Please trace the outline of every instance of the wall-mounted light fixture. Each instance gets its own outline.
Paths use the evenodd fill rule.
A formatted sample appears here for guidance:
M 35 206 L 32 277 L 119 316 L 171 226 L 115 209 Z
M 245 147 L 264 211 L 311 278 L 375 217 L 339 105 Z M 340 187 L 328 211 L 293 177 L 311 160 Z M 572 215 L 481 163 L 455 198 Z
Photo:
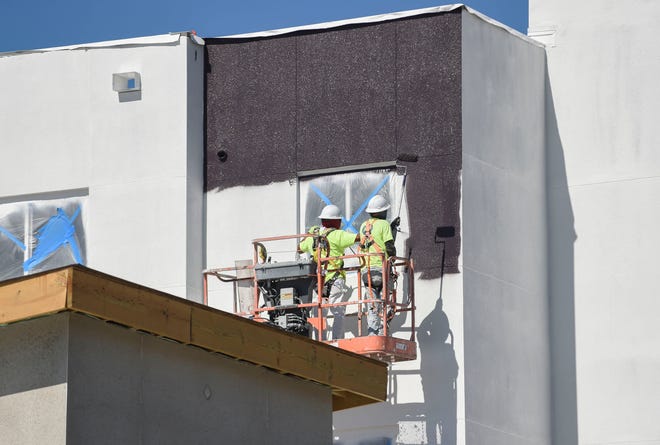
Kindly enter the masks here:
M 123 73 L 113 73 L 113 90 L 119 93 L 141 91 L 141 80 L 140 73 L 136 72 L 127 72 Z

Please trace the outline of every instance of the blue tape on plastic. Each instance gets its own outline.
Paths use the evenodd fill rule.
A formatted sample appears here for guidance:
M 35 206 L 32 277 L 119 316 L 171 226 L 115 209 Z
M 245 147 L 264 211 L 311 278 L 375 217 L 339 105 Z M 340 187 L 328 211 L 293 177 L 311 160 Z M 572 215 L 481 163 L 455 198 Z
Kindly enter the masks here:
M 18 239 L 12 234 L 7 230 L 2 227 L 0 227 L 0 233 L 2 233 L 6 236 L 20 248 L 21 250 L 25 251 L 26 247 L 25 244 Z
M 387 175 L 385 177 L 378 185 L 374 190 L 366 199 L 354 214 L 348 222 L 347 226 L 349 226 L 357 234 L 357 230 L 352 225 L 359 216 L 366 208 L 370 200 L 377 195 L 387 182 L 388 182 L 391 176 Z
M 46 224 L 39 229 L 36 235 L 37 245 L 33 252 L 33 256 L 23 264 L 24 271 L 27 272 L 33 269 L 61 247 L 68 244 L 77 263 L 82 263 L 82 259 L 79 247 L 75 238 L 75 228 L 73 224 L 80 213 L 80 207 L 78 207 L 70 219 L 61 208 L 57 208 L 57 214 L 51 217 Z
M 352 216 L 350 220 L 346 220 L 343 216 L 342 220 L 345 229 L 354 233 L 358 233 L 358 231 L 353 225 L 355 221 L 365 209 L 372 198 L 377 195 L 389 180 L 391 176 L 386 175 L 383 179 L 361 205 L 358 209 Z M 310 184 L 310 187 L 319 197 L 326 205 L 331 205 L 332 203 L 328 197 L 317 187 L 313 184 Z
M 319 197 L 326 205 L 332 205 L 332 203 L 328 197 L 319 189 L 315 185 L 310 183 L 310 187 Z M 341 217 L 343 223 L 346 227 L 350 226 L 349 222 L 342 215 L 342 219 Z

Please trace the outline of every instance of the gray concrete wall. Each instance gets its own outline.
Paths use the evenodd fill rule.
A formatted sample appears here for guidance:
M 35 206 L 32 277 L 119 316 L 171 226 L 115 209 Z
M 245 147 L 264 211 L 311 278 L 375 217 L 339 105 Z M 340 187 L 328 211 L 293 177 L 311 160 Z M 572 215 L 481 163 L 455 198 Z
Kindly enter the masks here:
M 547 289 L 544 126 L 544 87 L 545 55 L 541 46 L 488 23 L 474 15 L 464 11 L 462 34 L 463 173 L 462 186 L 464 325 L 466 444 L 550 444 L 550 390 Z
M 657 86 L 660 63 L 657 46 L 657 24 L 660 19 L 660 3 L 646 0 L 608 1 L 531 0 L 530 5 L 530 34 L 547 45 L 548 174 L 551 260 L 550 285 L 552 307 L 554 426 L 555 443 L 560 445 L 627 443 L 660 444 L 660 380 L 660 326 L 658 322 L 660 282 L 657 278 L 657 256 L 660 234 L 657 228 L 660 215 L 660 135 L 657 130 L 657 105 L 660 101 L 660 90 Z
M 58 314 L 48 317 L 40 318 L 10 325 L 0 326 L 0 442 L 10 444 L 42 444 L 65 445 L 66 439 L 68 348 L 68 314 Z
M 135 443 L 152 444 L 212 443 L 286 444 L 295 443 L 330 443 L 332 439 L 332 398 L 330 388 L 279 374 L 273 371 L 83 315 L 67 313 L 16 323 L 0 328 L 0 430 L 2 443 L 43 444 Z
M 69 443 L 83 444 L 96 442 L 169 444 L 188 443 L 248 443 L 259 444 L 330 443 L 331 437 L 332 402 L 330 388 L 285 376 L 222 356 L 86 317 L 73 314 L 71 318 L 67 436 Z

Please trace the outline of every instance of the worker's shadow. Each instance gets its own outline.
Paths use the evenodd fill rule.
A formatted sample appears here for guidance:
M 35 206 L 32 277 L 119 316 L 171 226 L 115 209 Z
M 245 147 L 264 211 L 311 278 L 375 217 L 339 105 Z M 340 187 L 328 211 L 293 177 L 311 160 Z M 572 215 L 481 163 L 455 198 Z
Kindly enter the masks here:
M 405 411 L 406 420 L 414 419 L 418 422 L 424 423 L 424 433 L 427 443 L 431 444 L 440 443 L 444 445 L 457 445 L 457 397 L 456 382 L 458 374 L 458 367 L 454 347 L 454 337 L 450 327 L 448 316 L 443 309 L 442 295 L 440 294 L 433 309 L 423 321 L 416 327 L 416 338 L 419 349 L 419 373 L 421 380 L 424 399 L 422 403 L 407 404 Z M 406 331 L 404 327 L 408 317 L 406 311 L 394 317 L 390 325 L 393 333 Z M 391 373 L 403 376 L 412 371 L 398 370 Z M 404 280 L 402 286 L 403 295 L 407 295 L 408 283 Z M 396 383 L 397 378 L 391 380 L 393 394 L 397 393 Z
M 453 343 L 453 334 L 450 328 L 448 318 L 442 307 L 442 299 L 439 298 L 433 310 L 420 324 L 417 331 L 417 336 L 420 352 L 420 373 L 424 398 L 423 412 L 419 414 L 424 416 L 425 420 L 426 443 L 441 443 L 445 445 L 455 445 L 457 438 L 456 432 L 457 428 L 456 381 L 458 373 L 458 368 Z
M 454 336 L 451 330 L 448 317 L 443 308 L 443 290 L 445 259 L 444 242 L 442 236 L 453 236 L 453 232 L 448 235 L 444 232 L 440 233 L 441 237 L 436 232 L 436 242 L 442 245 L 442 267 L 439 296 L 433 309 L 416 328 L 416 338 L 419 349 L 419 360 L 420 364 L 419 373 L 421 379 L 424 401 L 416 407 L 412 406 L 408 414 L 425 423 L 425 429 L 426 443 L 432 444 L 439 443 L 443 445 L 457 445 L 457 391 L 456 384 L 458 373 L 458 364 L 456 358 L 454 346 Z M 404 292 L 407 296 L 409 283 L 404 279 L 403 284 Z
M 390 432 L 394 438 L 400 431 L 401 425 L 418 425 L 424 429 L 412 434 L 417 436 L 422 443 L 449 445 L 457 445 L 457 395 L 456 386 L 458 367 L 453 342 L 453 337 L 448 318 L 443 309 L 442 290 L 441 286 L 440 294 L 433 309 L 421 322 L 416 329 L 416 339 L 419 349 L 419 369 L 409 369 L 405 366 L 400 368 L 395 366 L 391 369 L 389 385 L 389 404 L 376 404 L 357 411 L 349 410 L 335 414 L 334 421 L 342 430 L 343 426 L 371 422 L 377 416 L 384 424 L 399 425 Z M 423 400 L 419 402 L 400 402 L 396 399 L 407 399 L 400 391 L 398 380 L 418 376 L 422 380 Z M 409 338 L 411 317 L 408 312 L 400 312 L 394 316 L 389 325 L 393 337 Z M 403 275 L 399 282 L 399 293 L 405 302 L 410 284 Z M 356 334 L 356 329 L 354 325 L 351 330 Z M 341 437 L 337 443 L 341 443 Z

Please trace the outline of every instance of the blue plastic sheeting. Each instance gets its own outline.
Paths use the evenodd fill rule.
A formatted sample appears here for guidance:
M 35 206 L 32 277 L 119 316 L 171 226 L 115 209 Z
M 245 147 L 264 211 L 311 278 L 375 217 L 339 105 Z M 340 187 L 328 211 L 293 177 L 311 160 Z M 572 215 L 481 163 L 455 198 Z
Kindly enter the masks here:
M 326 205 L 331 205 L 333 204 L 329 198 L 317 187 L 312 183 L 311 185 L 310 183 L 310 188 L 317 194 Z M 342 224 L 346 227 L 350 226 L 350 224 L 343 215 L 341 218 L 342 220 Z
M 36 201 L 8 204 L 0 206 L 0 280 L 9 279 L 26 274 L 68 265 L 73 263 L 84 264 L 84 229 L 80 215 L 82 211 L 80 199 L 66 199 L 54 201 Z M 30 233 L 25 234 L 26 230 L 31 231 L 32 227 L 37 228 Z
M 386 183 L 389 181 L 390 177 L 391 176 L 387 175 L 383 179 L 367 198 L 361 205 L 348 222 L 347 226 L 347 230 L 350 230 L 356 233 L 359 231 L 353 227 L 353 223 L 354 223 L 357 217 L 359 217 L 366 208 L 370 200 L 378 194 Z
M 17 238 L 10 232 L 2 227 L 0 227 L 0 233 L 2 233 L 6 236 L 13 242 L 22 250 L 25 250 L 26 248 L 25 244 L 22 242 Z
M 396 173 L 389 171 L 377 171 L 365 172 L 361 172 L 332 174 L 315 178 L 304 182 L 308 183 L 304 213 L 305 223 L 306 228 L 318 224 L 318 216 L 325 205 L 335 204 L 347 215 L 342 216 L 342 229 L 356 233 L 358 228 L 369 216 L 364 212 L 370 200 L 379 193 L 391 203 L 393 198 L 392 183 L 391 179 Z M 350 209 L 346 208 L 348 202 Z
M 23 268 L 25 272 L 29 272 L 36 266 L 47 258 L 58 249 L 68 244 L 77 263 L 82 263 L 82 259 L 79 247 L 76 241 L 75 236 L 76 232 L 73 223 L 80 213 L 80 207 L 78 207 L 70 219 L 61 208 L 57 208 L 57 214 L 49 219 L 47 223 L 38 230 L 36 235 L 37 243 L 36 247 L 31 258 L 24 263 Z

